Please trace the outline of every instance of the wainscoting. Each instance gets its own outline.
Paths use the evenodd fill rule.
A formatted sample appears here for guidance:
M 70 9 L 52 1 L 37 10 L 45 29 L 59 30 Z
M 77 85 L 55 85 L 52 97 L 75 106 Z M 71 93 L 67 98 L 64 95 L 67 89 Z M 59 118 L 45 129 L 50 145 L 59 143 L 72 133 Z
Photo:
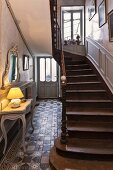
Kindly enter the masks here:
M 64 51 L 69 52 L 73 54 L 77 54 L 83 56 L 85 56 L 85 46 L 83 45 L 78 45 L 74 44 L 76 45 L 64 45 L 63 47 Z
M 98 71 L 111 91 L 113 94 L 113 55 L 102 46 L 100 44 L 89 38 L 86 38 L 86 57 L 91 61 Z

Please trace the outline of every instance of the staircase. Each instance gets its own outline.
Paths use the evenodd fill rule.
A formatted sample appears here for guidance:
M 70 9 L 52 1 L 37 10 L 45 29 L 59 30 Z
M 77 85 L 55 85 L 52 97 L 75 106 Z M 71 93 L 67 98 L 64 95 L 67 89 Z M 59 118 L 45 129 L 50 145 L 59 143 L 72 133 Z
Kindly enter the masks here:
M 66 143 L 61 143 L 61 136 L 55 140 L 55 144 L 50 154 L 50 162 L 52 169 L 63 170 L 57 162 L 56 164 L 56 160 L 61 159 L 65 159 L 65 161 L 72 160 L 76 158 L 83 159 L 96 159 L 101 160 L 111 159 L 113 156 L 113 102 L 101 79 L 99 78 L 97 74 L 92 68 L 89 63 L 86 59 L 79 61 L 72 60 L 68 58 L 65 63 L 66 65 L 66 79 L 67 77 L 66 95 Z M 70 162 L 69 170 L 74 168 L 74 164 L 73 162 L 72 167 Z

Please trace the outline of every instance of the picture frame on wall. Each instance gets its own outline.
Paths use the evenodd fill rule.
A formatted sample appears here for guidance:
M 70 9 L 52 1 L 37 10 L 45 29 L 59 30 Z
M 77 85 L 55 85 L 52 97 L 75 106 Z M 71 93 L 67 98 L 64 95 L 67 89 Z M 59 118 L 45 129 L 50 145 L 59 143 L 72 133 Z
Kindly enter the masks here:
M 24 71 L 29 69 L 29 55 L 23 55 L 23 69 Z
M 107 1 L 103 0 L 98 7 L 99 23 L 99 28 L 103 26 L 106 22 L 106 2 Z
M 88 13 L 89 21 L 93 18 L 96 13 L 96 0 L 91 0 L 88 8 Z
M 109 35 L 109 41 L 112 42 L 113 42 L 113 10 L 109 12 L 108 15 L 108 21 Z

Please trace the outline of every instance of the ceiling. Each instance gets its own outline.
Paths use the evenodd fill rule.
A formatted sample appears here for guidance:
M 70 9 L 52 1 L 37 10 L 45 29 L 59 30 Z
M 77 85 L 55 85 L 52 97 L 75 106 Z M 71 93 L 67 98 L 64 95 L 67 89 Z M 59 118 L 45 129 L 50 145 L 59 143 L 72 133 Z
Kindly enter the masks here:
M 49 0 L 9 0 L 12 9 L 14 13 L 20 28 L 28 45 L 30 48 L 34 56 L 50 56 L 52 53 L 52 45 L 51 34 L 51 30 L 50 13 Z

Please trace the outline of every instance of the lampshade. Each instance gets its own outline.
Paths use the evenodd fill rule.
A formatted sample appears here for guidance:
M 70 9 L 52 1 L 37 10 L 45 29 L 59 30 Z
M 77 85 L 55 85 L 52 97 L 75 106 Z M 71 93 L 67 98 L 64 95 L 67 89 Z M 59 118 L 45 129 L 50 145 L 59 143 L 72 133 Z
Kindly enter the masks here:
M 20 88 L 19 87 L 15 87 L 10 89 L 8 94 L 7 97 L 9 99 L 19 99 L 24 97 L 24 96 Z

